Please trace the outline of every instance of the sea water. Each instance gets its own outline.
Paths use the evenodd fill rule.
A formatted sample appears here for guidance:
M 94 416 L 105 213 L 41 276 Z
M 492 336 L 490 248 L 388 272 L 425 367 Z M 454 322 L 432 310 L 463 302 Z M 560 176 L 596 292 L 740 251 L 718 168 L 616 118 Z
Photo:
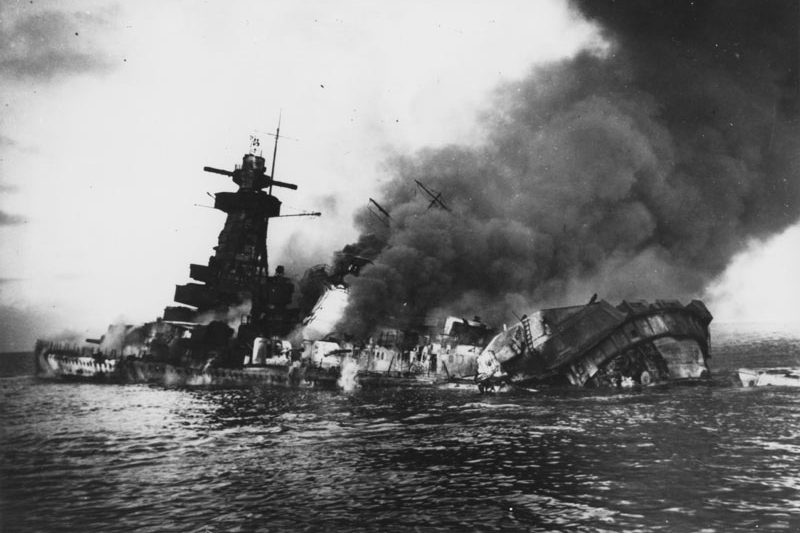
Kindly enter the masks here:
M 261 388 L 241 390 L 68 383 L 36 380 L 30 354 L 0 355 L 0 529 L 4 531 L 517 531 L 740 531 L 800 529 L 800 389 L 738 387 L 734 371 L 741 366 L 800 365 L 800 327 L 714 326 L 711 365 L 715 380 L 708 385 L 660 387 L 619 391 L 569 390 L 488 396 L 470 392 L 415 389 L 332 391 L 294 391 Z

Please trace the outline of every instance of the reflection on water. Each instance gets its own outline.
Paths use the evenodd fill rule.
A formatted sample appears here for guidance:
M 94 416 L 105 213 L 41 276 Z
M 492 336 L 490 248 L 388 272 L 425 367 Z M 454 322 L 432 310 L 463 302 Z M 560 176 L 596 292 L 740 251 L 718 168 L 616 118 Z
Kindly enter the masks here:
M 624 392 L 554 391 L 535 394 L 484 396 L 465 392 L 420 390 L 358 391 L 350 394 L 320 391 L 171 389 L 148 387 L 40 382 L 25 372 L 0 372 L 0 419 L 2 423 L 0 500 L 3 531 L 91 530 L 95 531 L 420 530 L 471 530 L 742 531 L 800 528 L 800 389 L 743 389 L 730 385 L 733 368 L 765 358 L 792 365 L 800 354 L 799 338 L 733 335 L 716 343 L 713 362 L 715 385 L 663 388 Z

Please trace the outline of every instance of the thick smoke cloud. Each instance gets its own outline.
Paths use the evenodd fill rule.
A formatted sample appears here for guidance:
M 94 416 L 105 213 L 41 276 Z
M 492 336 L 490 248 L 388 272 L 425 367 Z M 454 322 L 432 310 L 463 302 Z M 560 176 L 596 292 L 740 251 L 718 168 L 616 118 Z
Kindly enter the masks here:
M 488 140 L 481 146 L 435 148 L 389 162 L 394 176 L 379 200 L 392 217 L 388 226 L 366 211 L 356 217 L 370 251 L 356 243 L 351 247 L 373 260 L 352 283 L 350 306 L 340 327 L 355 335 L 367 335 L 376 324 L 419 325 L 442 313 L 478 314 L 497 324 L 538 305 L 583 304 L 595 292 L 606 298 L 685 298 L 698 295 L 750 238 L 766 236 L 796 221 L 800 212 L 798 124 L 798 3 L 789 1 L 713 2 L 666 1 L 590 1 L 578 5 L 582 12 L 602 25 L 611 47 L 600 53 L 584 53 L 569 61 L 535 69 L 527 78 L 499 89 L 484 119 Z M 415 185 L 415 179 L 441 194 L 450 211 L 437 207 Z

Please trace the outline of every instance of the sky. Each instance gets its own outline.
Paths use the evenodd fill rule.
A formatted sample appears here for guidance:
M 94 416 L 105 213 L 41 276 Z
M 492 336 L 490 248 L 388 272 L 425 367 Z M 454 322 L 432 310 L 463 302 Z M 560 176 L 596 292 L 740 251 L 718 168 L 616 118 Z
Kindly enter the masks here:
M 284 214 L 321 210 L 321 218 L 281 218 L 270 222 L 270 264 L 285 264 L 289 273 L 301 277 L 303 268 L 330 260 L 331 253 L 357 237 L 352 215 L 390 179 L 386 160 L 426 148 L 482 142 L 481 120 L 496 90 L 531 74 L 532 68 L 590 51 L 600 54 L 609 47 L 601 28 L 564 1 L 312 2 L 267 1 L 209 2 L 4 1 L 0 9 L 0 351 L 29 350 L 35 338 L 70 333 L 79 337 L 101 335 L 108 323 L 153 321 L 171 302 L 175 284 L 188 282 L 188 264 L 206 262 L 225 219 L 206 194 L 236 188 L 226 177 L 202 172 L 203 165 L 232 169 L 249 147 L 249 135 L 259 135 L 268 146 L 280 115 L 283 139 L 279 147 L 275 178 L 298 184 L 298 191 L 281 190 Z M 782 321 L 797 315 L 792 306 L 800 292 L 800 224 L 779 234 L 750 242 L 702 295 L 718 321 Z

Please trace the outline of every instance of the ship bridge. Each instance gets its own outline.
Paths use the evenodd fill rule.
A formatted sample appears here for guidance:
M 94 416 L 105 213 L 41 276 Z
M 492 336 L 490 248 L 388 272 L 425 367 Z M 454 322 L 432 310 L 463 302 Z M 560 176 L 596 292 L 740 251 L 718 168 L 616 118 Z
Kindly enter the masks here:
M 166 307 L 163 319 L 171 321 L 196 322 L 212 314 L 225 313 L 234 307 L 245 307 L 249 302 L 251 322 L 264 335 L 285 335 L 298 318 L 286 309 L 292 299 L 294 286 L 284 275 L 283 267 L 278 266 L 273 275 L 269 274 L 267 243 L 268 221 L 281 215 L 281 201 L 271 193 L 274 186 L 296 190 L 295 184 L 274 180 L 267 172 L 264 158 L 251 152 L 243 156 L 241 163 L 232 171 L 206 166 L 204 171 L 230 177 L 239 188 L 234 192 L 219 192 L 215 194 L 214 208 L 226 213 L 226 220 L 208 264 L 190 264 L 190 276 L 195 282 L 176 286 L 174 301 L 189 307 Z

